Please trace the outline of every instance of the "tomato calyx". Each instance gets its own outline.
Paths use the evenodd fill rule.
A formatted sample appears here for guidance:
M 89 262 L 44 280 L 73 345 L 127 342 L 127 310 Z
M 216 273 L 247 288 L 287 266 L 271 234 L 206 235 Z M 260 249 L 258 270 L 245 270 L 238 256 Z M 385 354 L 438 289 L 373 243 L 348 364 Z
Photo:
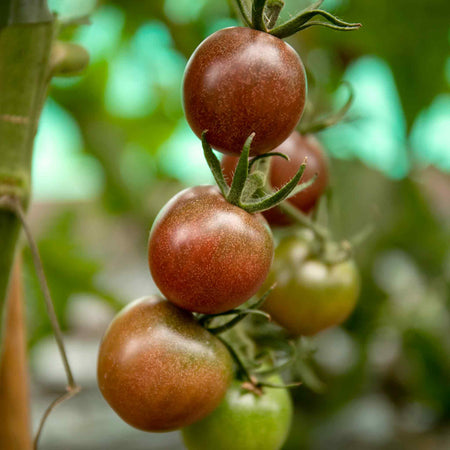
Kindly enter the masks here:
M 359 29 L 362 25 L 359 23 L 351 23 L 343 21 L 330 13 L 321 9 L 318 9 L 323 2 L 323 0 L 316 1 L 308 7 L 301 11 L 291 19 L 280 25 L 276 26 L 277 20 L 281 11 L 284 6 L 284 0 L 253 0 L 251 9 L 250 11 L 245 0 L 236 0 L 238 8 L 245 24 L 250 27 L 263 32 L 266 32 L 281 39 L 286 38 L 300 31 L 313 26 L 322 26 L 340 31 L 351 31 Z M 318 16 L 325 20 L 311 20 Z
M 315 181 L 315 177 L 304 183 L 298 184 L 302 176 L 306 166 L 306 161 L 301 165 L 293 178 L 277 191 L 273 193 L 268 193 L 263 190 L 266 183 L 269 165 L 265 164 L 267 157 L 280 156 L 280 153 L 269 153 L 261 156 L 257 161 L 249 163 L 249 157 L 251 144 L 255 134 L 253 133 L 248 137 L 243 147 L 230 188 L 226 183 L 220 163 L 207 140 L 207 129 L 202 134 L 202 142 L 205 158 L 219 188 L 228 202 L 243 209 L 249 213 L 258 213 L 273 208 L 291 196 L 295 195 L 312 185 Z M 288 158 L 284 154 L 283 157 Z
M 354 90 L 352 86 L 349 82 L 345 81 L 341 85 L 345 86 L 349 92 L 349 96 L 346 102 L 337 112 L 329 114 L 325 116 L 305 124 L 300 127 L 300 131 L 302 135 L 314 134 L 334 126 L 343 121 L 345 117 L 352 105 L 354 100 Z M 345 120 L 349 121 L 352 120 L 351 118 Z
M 216 314 L 205 314 L 198 317 L 199 323 L 211 333 L 217 335 L 222 333 L 231 329 L 251 314 L 263 316 L 268 320 L 271 321 L 271 316 L 267 313 L 258 309 L 260 308 L 273 290 L 276 284 L 275 282 L 261 297 L 259 300 L 245 308 L 238 308 Z M 210 326 L 214 319 L 220 318 L 229 315 L 233 315 L 236 316 L 227 322 L 215 327 Z

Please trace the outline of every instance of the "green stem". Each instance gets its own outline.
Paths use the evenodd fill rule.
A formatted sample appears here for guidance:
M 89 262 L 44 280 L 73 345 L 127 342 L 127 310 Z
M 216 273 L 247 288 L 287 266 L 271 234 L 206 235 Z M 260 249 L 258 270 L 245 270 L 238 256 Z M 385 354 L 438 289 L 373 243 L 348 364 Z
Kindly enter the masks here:
M 41 108 L 47 85 L 47 72 L 53 34 L 53 21 L 44 23 L 18 24 L 0 29 L 0 188 L 0 196 L 11 195 L 19 198 L 23 207 L 27 207 L 30 192 L 31 164 L 33 144 Z M 0 339 L 3 330 L 2 315 L 10 273 L 20 227 L 17 217 L 8 210 L 0 209 Z
M 267 30 L 264 18 L 264 13 L 265 5 L 267 0 L 253 0 L 252 13 L 252 21 L 253 27 L 257 30 L 263 31 L 266 32 Z
M 314 222 L 296 208 L 289 203 L 285 201 L 279 205 L 280 209 L 293 220 L 300 225 L 305 227 L 313 231 L 316 236 L 322 241 L 325 241 L 329 239 L 329 234 L 327 230 L 318 224 Z

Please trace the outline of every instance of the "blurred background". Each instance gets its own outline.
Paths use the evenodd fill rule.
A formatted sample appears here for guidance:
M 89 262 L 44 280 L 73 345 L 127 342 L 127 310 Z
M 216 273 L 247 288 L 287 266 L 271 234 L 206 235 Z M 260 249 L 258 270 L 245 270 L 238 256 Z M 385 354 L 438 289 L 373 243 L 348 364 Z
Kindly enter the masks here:
M 307 344 L 315 349 L 309 364 L 326 387 L 322 394 L 303 386 L 293 391 L 296 409 L 294 425 L 285 449 L 450 449 L 450 37 L 448 0 L 326 0 L 322 7 L 351 22 L 363 22 L 362 30 L 344 34 L 316 26 L 290 39 L 308 69 L 309 102 L 302 124 L 341 108 L 349 93 L 340 83 L 347 79 L 355 90 L 355 100 L 345 122 L 318 135 L 332 160 L 332 184 L 327 219 L 337 238 L 350 237 L 371 223 L 376 230 L 356 252 L 364 284 L 357 309 L 344 326 L 322 333 Z M 83 394 L 59 407 L 49 420 L 42 438 L 42 450 L 151 449 L 182 449 L 179 433 L 147 434 L 130 428 L 119 420 L 100 396 L 95 383 L 96 357 L 100 338 L 115 312 L 132 299 L 156 292 L 147 267 L 146 244 L 152 220 L 166 201 L 185 186 L 213 182 L 197 140 L 184 119 L 181 101 L 181 84 L 185 64 L 196 46 L 213 31 L 239 23 L 230 0 L 49 0 L 50 7 L 66 21 L 89 14 L 91 24 L 65 27 L 62 38 L 84 45 L 91 53 L 91 64 L 81 77 L 54 79 L 42 116 L 34 155 L 32 226 L 38 238 L 49 282 L 67 338 L 69 356 Z M 25 253 L 26 287 L 34 427 L 51 399 L 64 390 L 65 378 L 29 255 Z M 309 4 L 302 0 L 287 0 L 282 19 Z

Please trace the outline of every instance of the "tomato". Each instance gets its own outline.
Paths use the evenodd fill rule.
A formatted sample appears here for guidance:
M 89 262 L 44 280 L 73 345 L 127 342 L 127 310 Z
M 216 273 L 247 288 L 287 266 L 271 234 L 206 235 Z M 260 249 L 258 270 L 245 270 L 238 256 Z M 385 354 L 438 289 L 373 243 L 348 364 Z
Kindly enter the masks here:
M 243 27 L 231 27 L 216 32 L 203 41 L 190 58 L 185 71 L 183 90 L 185 115 L 192 129 L 200 137 L 203 130 L 208 130 L 208 140 L 211 146 L 220 152 L 238 155 L 241 151 L 245 141 L 252 132 L 256 133 L 251 150 L 252 155 L 264 153 L 271 150 L 284 141 L 294 129 L 300 118 L 304 109 L 306 93 L 306 80 L 304 67 L 299 57 L 293 48 L 281 40 L 267 33 Z
M 153 296 L 132 302 L 118 314 L 108 328 L 101 344 L 98 359 L 98 382 L 101 392 L 108 403 L 125 422 L 139 429 L 147 431 L 167 431 L 186 426 L 206 416 L 220 404 L 232 379 L 232 361 L 227 349 L 217 338 L 200 326 L 191 313 L 182 310 L 160 297 Z
M 293 335 L 313 335 L 329 327 L 340 324 L 348 317 L 355 307 L 360 291 L 360 278 L 355 262 L 351 259 L 344 262 L 329 265 L 321 261 L 310 253 L 309 243 L 303 239 L 296 236 L 290 236 L 282 240 L 276 250 L 275 257 L 271 272 L 266 283 L 267 288 L 276 281 L 277 284 L 265 302 L 264 308 L 278 324 L 284 327 Z
M 261 215 L 249 214 L 242 209 L 227 202 L 215 186 L 199 186 L 184 190 L 170 200 L 160 212 L 151 229 L 148 249 L 149 265 L 155 283 L 167 299 L 184 309 L 202 313 L 213 314 L 229 310 L 243 303 L 258 291 L 267 276 L 272 262 L 274 249 L 273 238 L 267 223 Z
M 292 418 L 292 404 L 289 392 L 285 389 L 275 388 L 263 388 L 263 394 L 259 396 L 241 387 L 242 383 L 235 381 L 229 389 L 221 405 L 211 414 L 204 419 L 182 430 L 183 437 L 187 450 L 209 450 L 213 448 L 217 450 L 277 450 L 281 448 L 287 438 Z M 271 381 L 281 383 L 280 377 L 273 377 Z
M 306 168 L 302 177 L 299 183 L 308 182 L 317 172 L 317 177 L 314 183 L 309 187 L 288 200 L 291 204 L 304 213 L 308 213 L 315 205 L 328 186 L 329 171 L 327 158 L 320 144 L 314 136 L 310 135 L 301 136 L 296 130 L 287 139 L 273 151 L 283 153 L 289 157 L 289 161 L 277 156 L 271 157 L 270 181 L 273 188 L 278 189 L 288 182 L 296 173 L 303 162 L 307 158 Z M 262 212 L 270 224 L 279 226 L 288 225 L 292 223 L 291 219 L 281 212 L 280 208 L 276 207 L 269 210 Z M 222 160 L 222 167 L 226 180 L 230 184 L 238 161 L 237 157 L 226 155 Z

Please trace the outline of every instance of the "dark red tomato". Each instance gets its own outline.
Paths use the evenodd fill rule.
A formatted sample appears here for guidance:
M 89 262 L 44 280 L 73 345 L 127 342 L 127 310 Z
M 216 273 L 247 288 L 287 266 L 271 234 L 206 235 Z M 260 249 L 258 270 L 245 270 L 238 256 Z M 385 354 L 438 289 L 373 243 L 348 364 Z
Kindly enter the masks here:
M 135 301 L 122 310 L 111 323 L 101 343 L 98 360 L 98 381 L 101 392 L 108 403 L 125 422 L 143 431 L 168 431 L 189 425 L 211 413 L 221 402 L 232 379 L 232 361 L 227 349 L 217 338 L 200 326 L 191 313 L 182 310 L 160 297 L 155 296 Z
M 208 140 L 211 146 L 221 152 L 237 155 L 241 153 L 245 141 L 251 133 L 256 132 L 251 149 L 251 155 L 264 153 L 271 150 L 284 141 L 294 129 L 304 110 L 306 91 L 306 79 L 303 65 L 297 53 L 285 42 L 267 33 L 248 28 L 234 27 L 217 31 L 200 44 L 191 57 L 186 68 L 184 79 L 184 108 L 187 120 L 199 138 L 204 130 L 208 130 Z
M 275 258 L 272 268 L 262 291 L 272 285 L 276 280 L 277 284 L 265 302 L 263 307 L 277 323 L 285 328 L 293 335 L 313 335 L 329 327 L 340 324 L 348 317 L 355 307 L 360 291 L 360 279 L 358 270 L 355 263 L 352 259 L 336 264 L 326 264 L 310 254 L 309 242 L 303 238 L 295 236 L 290 236 L 281 241 L 275 252 Z
M 263 395 L 257 395 L 241 387 L 242 383 L 235 381 L 229 389 L 221 405 L 211 414 L 204 419 L 182 430 L 184 442 L 188 450 L 256 450 L 278 450 L 283 446 L 288 434 L 292 417 L 292 404 L 289 392 L 285 389 L 275 388 L 263 388 Z M 273 376 L 270 381 L 279 384 L 283 381 L 277 376 Z
M 275 189 L 279 189 L 291 179 L 296 173 L 303 162 L 307 157 L 307 164 L 303 175 L 299 183 L 305 182 L 309 180 L 317 173 L 317 178 L 311 186 L 288 200 L 291 204 L 304 213 L 308 213 L 315 205 L 328 186 L 329 173 L 328 166 L 328 160 L 320 144 L 314 136 L 310 135 L 300 135 L 296 130 L 279 146 L 274 151 L 287 155 L 290 159 L 289 161 L 277 156 L 271 158 L 270 182 Z M 291 219 L 281 212 L 280 208 L 276 207 L 263 212 L 270 225 L 284 226 L 292 224 Z M 222 158 L 222 167 L 226 180 L 230 184 L 238 161 L 237 157 L 227 155 Z
M 249 214 L 242 209 L 227 202 L 215 186 L 199 186 L 184 190 L 170 200 L 160 212 L 153 225 L 150 234 L 148 253 L 150 270 L 156 284 L 167 299 L 184 309 L 195 312 L 211 314 L 227 311 L 243 303 L 258 291 L 267 276 L 272 262 L 274 249 L 273 238 L 267 223 L 261 215 Z

